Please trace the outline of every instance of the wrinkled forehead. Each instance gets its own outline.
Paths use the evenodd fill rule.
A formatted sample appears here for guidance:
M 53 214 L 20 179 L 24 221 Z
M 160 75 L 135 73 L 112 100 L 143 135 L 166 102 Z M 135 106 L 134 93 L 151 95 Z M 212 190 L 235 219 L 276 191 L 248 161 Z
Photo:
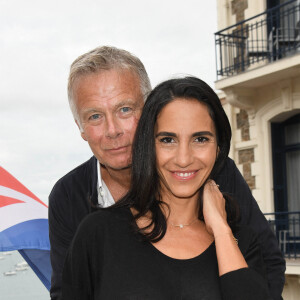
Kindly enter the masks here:
M 130 70 L 103 70 L 105 71 L 97 72 L 93 73 L 83 74 L 77 78 L 74 82 L 73 87 L 73 99 L 77 102 L 79 98 L 82 101 L 86 99 L 98 98 L 104 100 L 104 99 L 121 98 L 123 97 L 128 98 L 134 101 L 139 101 L 143 99 L 142 93 L 140 87 L 140 82 L 138 77 L 135 73 Z
M 115 84 L 120 83 L 126 82 L 128 85 L 128 83 L 133 86 L 134 85 L 137 90 L 140 90 L 140 81 L 139 77 L 134 70 L 133 70 L 126 68 L 119 68 L 115 69 L 102 69 L 95 71 L 81 71 L 83 72 L 77 74 L 76 78 L 74 78 L 71 85 L 73 90 L 75 90 L 78 85 L 79 84 L 84 81 L 88 80 L 92 80 L 99 83 L 103 85 L 107 84 L 107 81 L 111 81 L 115 83 Z

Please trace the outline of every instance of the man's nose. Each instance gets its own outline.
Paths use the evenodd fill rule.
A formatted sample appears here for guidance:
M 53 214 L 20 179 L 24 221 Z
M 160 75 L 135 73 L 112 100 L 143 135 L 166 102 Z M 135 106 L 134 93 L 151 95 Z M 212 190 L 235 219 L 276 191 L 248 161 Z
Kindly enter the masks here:
M 179 167 L 183 168 L 187 167 L 191 164 L 193 160 L 192 149 L 191 150 L 188 144 L 180 144 L 178 147 L 176 155 L 176 162 Z
M 106 137 L 111 138 L 116 138 L 123 134 L 123 129 L 120 125 L 116 117 L 112 116 L 108 116 L 107 118 L 106 116 L 106 134 L 105 132 Z

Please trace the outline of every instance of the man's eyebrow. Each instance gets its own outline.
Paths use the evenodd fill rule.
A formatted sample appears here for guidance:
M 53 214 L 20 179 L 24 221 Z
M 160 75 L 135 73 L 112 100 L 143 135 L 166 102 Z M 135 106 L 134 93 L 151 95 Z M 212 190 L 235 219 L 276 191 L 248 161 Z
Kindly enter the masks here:
M 114 109 L 116 109 L 125 105 L 131 105 L 135 106 L 136 104 L 134 100 L 130 99 L 127 99 L 122 101 L 118 103 L 117 102 L 114 106 L 113 105 Z M 87 108 L 82 110 L 83 114 L 98 112 L 102 112 L 101 111 L 99 108 L 95 107 L 90 107 L 92 108 Z
M 91 113 L 98 112 L 100 111 L 96 108 L 86 108 L 88 109 L 84 109 L 82 110 L 83 114 Z
M 114 104 L 114 108 L 118 108 L 123 106 L 126 105 L 136 105 L 135 101 L 131 99 L 128 99 L 124 100 L 120 102 L 115 105 Z
M 155 137 L 164 136 L 176 137 L 177 135 L 176 134 L 171 132 L 166 132 L 165 131 L 157 133 Z

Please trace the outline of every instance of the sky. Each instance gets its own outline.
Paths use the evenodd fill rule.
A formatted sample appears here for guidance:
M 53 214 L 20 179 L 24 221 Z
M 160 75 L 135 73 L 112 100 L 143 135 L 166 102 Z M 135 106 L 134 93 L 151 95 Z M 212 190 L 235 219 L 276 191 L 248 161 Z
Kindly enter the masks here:
M 65 174 L 88 159 L 92 154 L 86 142 L 82 140 L 69 108 L 66 91 L 69 68 L 72 62 L 80 55 L 101 45 L 110 45 L 125 49 L 139 57 L 145 66 L 153 86 L 176 75 L 189 74 L 199 77 L 213 87 L 216 79 L 215 62 L 214 34 L 217 30 L 216 7 L 216 0 L 207 1 L 203 0 L 108 0 L 87 0 L 83 1 L 73 0 L 0 0 L 0 165 L 14 176 L 44 202 L 48 204 L 48 196 L 55 182 Z

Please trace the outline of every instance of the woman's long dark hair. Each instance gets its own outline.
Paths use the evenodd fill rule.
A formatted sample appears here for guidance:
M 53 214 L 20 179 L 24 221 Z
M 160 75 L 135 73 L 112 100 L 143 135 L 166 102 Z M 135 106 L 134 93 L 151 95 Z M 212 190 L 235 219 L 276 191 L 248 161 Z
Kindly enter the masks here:
M 148 97 L 138 124 L 133 145 L 132 160 L 132 173 L 131 186 L 129 192 L 119 201 L 112 207 L 128 206 L 135 209 L 138 213 L 134 216 L 133 225 L 135 231 L 141 233 L 146 240 L 153 242 L 157 242 L 165 235 L 167 226 L 166 218 L 161 209 L 162 202 L 160 194 L 160 181 L 156 166 L 155 137 L 155 126 L 158 115 L 167 104 L 178 98 L 188 99 L 195 99 L 207 106 L 210 115 L 215 125 L 219 150 L 217 158 L 209 178 L 213 178 L 221 169 L 228 155 L 230 147 L 231 131 L 230 124 L 219 99 L 215 93 L 206 83 L 199 79 L 194 77 L 186 77 L 184 78 L 173 79 L 163 82 L 155 87 Z M 226 202 L 227 220 L 233 230 L 237 217 L 236 205 L 234 205 L 229 197 L 225 196 Z M 146 214 L 151 216 L 151 222 L 146 228 L 140 228 L 135 224 L 138 219 Z M 202 187 L 199 194 L 199 219 L 203 220 L 202 205 Z

